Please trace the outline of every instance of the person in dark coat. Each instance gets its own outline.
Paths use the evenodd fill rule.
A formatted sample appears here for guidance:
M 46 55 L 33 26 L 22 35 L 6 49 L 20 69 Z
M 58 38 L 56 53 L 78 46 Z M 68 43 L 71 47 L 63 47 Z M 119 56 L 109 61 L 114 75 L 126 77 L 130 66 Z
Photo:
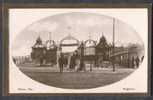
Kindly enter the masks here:
M 59 63 L 60 73 L 64 72 L 63 71 L 64 62 L 64 58 L 63 54 L 60 54 L 60 56 L 58 60 Z
M 17 59 L 13 58 L 14 63 L 16 64 L 16 60 Z
M 137 69 L 139 66 L 140 61 L 138 55 L 135 60 L 136 64 Z
M 66 67 L 68 63 L 68 59 L 66 57 L 62 58 L 64 59 L 64 63 L 63 61 L 64 64 L 64 67 Z
M 135 64 L 134 65 L 134 60 L 135 60 L 133 56 L 132 58 L 132 68 L 134 68 Z
M 76 58 L 74 54 L 71 56 L 70 63 L 70 67 L 69 68 L 71 69 L 75 69 L 75 62 Z
M 41 53 L 39 60 L 40 58 L 40 66 L 43 65 L 44 59 L 43 53 L 42 55 Z
M 141 62 L 143 62 L 144 56 L 141 57 Z
M 77 71 L 85 71 L 86 70 L 85 65 L 83 61 L 83 60 L 82 56 L 80 59 L 80 66 Z

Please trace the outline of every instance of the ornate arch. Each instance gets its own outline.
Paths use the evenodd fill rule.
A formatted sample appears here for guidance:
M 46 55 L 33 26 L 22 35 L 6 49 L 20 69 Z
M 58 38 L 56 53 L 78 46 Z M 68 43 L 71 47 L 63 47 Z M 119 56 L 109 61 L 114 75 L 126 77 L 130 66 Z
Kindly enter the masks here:
M 70 35 L 67 36 L 60 41 L 60 46 L 79 46 L 80 43 L 79 40 L 74 37 Z M 75 40 L 76 42 L 77 43 L 70 44 L 66 44 L 62 43 L 66 40 Z

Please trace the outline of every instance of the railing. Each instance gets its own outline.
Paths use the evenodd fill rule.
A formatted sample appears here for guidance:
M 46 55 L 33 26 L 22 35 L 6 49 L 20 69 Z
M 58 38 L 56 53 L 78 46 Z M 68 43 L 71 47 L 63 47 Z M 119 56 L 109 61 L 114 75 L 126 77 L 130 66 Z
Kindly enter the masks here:
M 29 55 L 25 55 L 27 56 L 14 56 L 12 57 L 15 64 L 25 64 L 23 63 L 27 62 L 31 61 L 31 56 Z
M 129 52 L 126 48 L 126 50 L 115 51 L 114 55 L 111 51 L 110 53 L 110 57 L 121 55 L 130 53 Z

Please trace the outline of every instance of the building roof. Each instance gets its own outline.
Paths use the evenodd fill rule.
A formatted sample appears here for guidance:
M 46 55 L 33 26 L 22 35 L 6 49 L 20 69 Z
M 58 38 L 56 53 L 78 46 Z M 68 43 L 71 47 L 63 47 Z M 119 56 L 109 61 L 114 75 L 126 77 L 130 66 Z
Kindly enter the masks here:
M 48 49 L 53 49 L 57 47 L 55 43 L 55 41 L 51 40 L 47 40 L 45 43 L 45 47 Z
M 105 49 L 109 48 L 109 46 L 105 37 L 102 35 L 102 37 L 101 37 L 99 42 L 96 47 L 96 48 L 101 49 Z
M 34 48 L 44 48 L 44 46 L 42 42 L 42 38 L 41 40 L 40 36 L 36 39 L 36 43 L 31 47 Z
M 84 44 L 85 47 L 95 47 L 96 45 L 96 41 L 92 40 L 93 39 L 89 39 L 85 41 Z

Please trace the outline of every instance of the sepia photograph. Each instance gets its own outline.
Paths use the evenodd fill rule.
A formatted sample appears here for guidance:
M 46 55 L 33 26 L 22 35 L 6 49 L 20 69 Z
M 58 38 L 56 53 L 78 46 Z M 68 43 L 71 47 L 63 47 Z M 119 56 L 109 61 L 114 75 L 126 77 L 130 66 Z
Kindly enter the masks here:
M 98 8 L 79 8 L 81 9 L 73 8 L 32 8 L 34 9 L 26 8 L 25 9 L 19 8 L 9 9 L 9 69 L 9 92 L 12 93 L 148 93 L 148 23 L 148 15 L 147 8 L 120 8 Z
M 134 30 L 121 21 L 110 17 L 96 14 L 88 13 L 84 13 L 75 12 L 71 13 L 61 14 L 45 18 L 29 26 L 19 34 L 16 38 L 12 48 L 12 58 L 14 62 L 20 70 L 28 76 L 35 80 L 43 83 L 49 85 L 57 87 L 65 88 L 80 89 L 89 88 L 93 88 L 110 84 L 120 80 L 128 75 L 132 72 L 137 69 L 143 60 L 144 56 L 144 45 L 141 39 Z

